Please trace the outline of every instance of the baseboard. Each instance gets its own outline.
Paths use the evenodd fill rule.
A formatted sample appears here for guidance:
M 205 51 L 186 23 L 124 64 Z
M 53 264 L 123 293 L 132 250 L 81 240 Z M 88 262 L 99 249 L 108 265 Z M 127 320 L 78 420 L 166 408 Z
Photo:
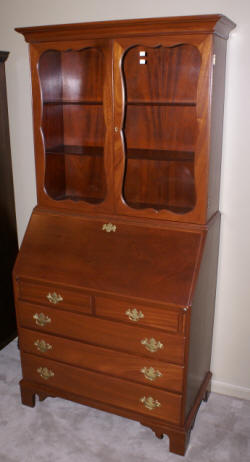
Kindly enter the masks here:
M 243 387 L 215 380 L 212 380 L 211 387 L 211 391 L 216 393 L 223 394 L 243 399 L 250 400 L 250 388 Z

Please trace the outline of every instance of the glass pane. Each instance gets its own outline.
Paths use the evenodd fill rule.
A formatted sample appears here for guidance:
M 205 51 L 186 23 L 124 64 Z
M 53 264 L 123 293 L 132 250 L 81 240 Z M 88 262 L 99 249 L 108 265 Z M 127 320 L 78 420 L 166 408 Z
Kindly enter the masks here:
M 103 75 L 104 71 L 103 54 L 98 48 L 86 48 L 79 51 L 67 51 L 63 52 L 52 50 L 46 51 L 41 57 L 39 63 L 39 73 L 42 91 L 43 109 L 42 129 L 44 138 L 46 160 L 45 183 L 45 188 L 48 195 L 55 200 L 71 199 L 75 201 L 82 200 L 91 203 L 98 203 L 104 201 L 106 189 L 104 169 L 104 147 L 105 129 L 103 111 Z
M 201 61 L 199 52 L 193 45 L 180 45 L 173 47 L 151 47 L 135 46 L 127 51 L 123 59 L 123 70 L 125 93 L 124 139 L 126 158 L 126 166 L 124 178 L 123 195 L 126 202 L 131 208 L 142 208 L 166 209 L 178 213 L 186 213 L 195 207 L 196 198 L 194 176 L 195 148 L 197 125 L 196 110 L 197 87 Z

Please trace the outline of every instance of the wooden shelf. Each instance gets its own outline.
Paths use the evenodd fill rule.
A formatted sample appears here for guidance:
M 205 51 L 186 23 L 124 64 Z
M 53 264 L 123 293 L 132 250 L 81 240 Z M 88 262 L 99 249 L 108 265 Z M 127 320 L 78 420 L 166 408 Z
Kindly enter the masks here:
M 53 100 L 47 100 L 43 101 L 43 104 L 46 105 L 102 105 L 103 103 L 102 101 L 96 100 L 66 100 L 57 99 Z
M 156 161 L 154 160 L 163 161 L 187 161 L 194 162 L 194 151 L 188 151 L 168 150 L 140 149 L 136 149 L 129 148 L 127 151 L 127 159 L 138 159 L 149 160 Z
M 84 201 L 89 203 L 96 204 L 103 202 L 104 199 L 102 198 L 93 197 L 81 196 L 66 194 L 62 194 L 55 197 L 53 197 L 53 199 L 58 201 L 65 200 L 71 200 L 75 202 Z
M 150 208 L 156 210 L 168 210 L 174 213 L 182 214 L 186 213 L 192 209 L 192 207 L 190 206 L 185 206 L 187 207 L 181 206 L 176 206 L 165 204 L 152 203 L 142 202 L 130 201 L 126 201 L 126 204 L 130 207 L 136 209 L 143 209 Z
M 136 159 L 158 161 L 169 161 L 174 162 L 178 161 L 181 162 L 185 161 L 192 162 L 194 161 L 194 151 L 163 150 L 151 149 L 138 149 L 129 148 L 127 151 L 127 159 Z M 83 156 L 104 156 L 104 148 L 99 146 L 82 146 L 64 145 L 60 145 L 46 150 L 46 154 L 72 155 Z
M 46 154 L 72 155 L 83 156 L 102 156 L 104 153 L 104 149 L 103 147 L 95 146 L 83 146 L 65 145 L 61 145 L 53 148 L 50 148 L 46 149 Z
M 129 100 L 127 101 L 127 105 L 131 105 L 140 106 L 140 105 L 145 106 L 178 106 L 185 107 L 192 106 L 192 107 L 196 106 L 196 102 L 194 101 L 156 101 L 158 100 L 154 101 L 134 100 L 133 101 Z

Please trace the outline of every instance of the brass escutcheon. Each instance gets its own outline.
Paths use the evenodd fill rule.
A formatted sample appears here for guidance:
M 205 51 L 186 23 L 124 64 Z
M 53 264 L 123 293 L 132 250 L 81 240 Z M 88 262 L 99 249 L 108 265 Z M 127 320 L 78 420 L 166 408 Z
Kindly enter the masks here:
M 54 372 L 45 367 L 41 367 L 37 369 L 37 371 L 41 377 L 45 380 L 47 380 L 55 375 Z
M 157 378 L 162 376 L 162 373 L 160 371 L 156 370 L 152 367 L 146 368 L 148 367 L 145 367 L 141 369 L 141 371 L 144 375 L 145 378 L 151 381 L 153 381 L 157 379 Z
M 37 350 L 42 351 L 40 352 L 45 352 L 51 349 L 52 349 L 52 345 L 49 345 L 51 344 L 45 342 L 44 340 L 39 340 L 39 339 L 35 341 L 34 344 L 37 348 Z
M 163 344 L 159 341 L 157 341 L 153 338 L 152 337 L 149 341 L 146 337 L 145 339 L 141 340 L 141 344 L 144 345 L 146 349 L 152 353 L 156 352 L 158 349 L 162 349 L 163 348 Z
M 111 223 L 105 223 L 107 224 L 103 224 L 102 229 L 103 230 L 109 233 L 109 232 L 113 231 L 114 233 L 116 230 L 116 225 L 114 225 Z
M 155 400 L 151 397 L 147 397 L 147 399 L 144 395 L 144 397 L 140 398 L 140 402 L 144 404 L 144 405 L 147 409 L 152 410 L 156 408 L 161 406 L 161 403 L 157 400 Z
M 141 310 L 139 311 L 138 312 L 136 308 L 132 308 L 134 309 L 128 309 L 125 314 L 128 316 L 131 321 L 136 322 L 140 319 L 144 318 L 144 315 Z
M 63 299 L 61 295 L 56 293 L 57 292 L 52 292 L 54 293 L 47 293 L 49 294 L 45 297 L 48 299 L 50 303 L 55 304 L 59 303 L 59 302 L 63 301 Z
M 36 320 L 36 324 L 40 326 L 44 326 L 49 323 L 51 322 L 51 318 L 50 318 L 43 313 L 38 314 L 37 312 L 32 318 Z

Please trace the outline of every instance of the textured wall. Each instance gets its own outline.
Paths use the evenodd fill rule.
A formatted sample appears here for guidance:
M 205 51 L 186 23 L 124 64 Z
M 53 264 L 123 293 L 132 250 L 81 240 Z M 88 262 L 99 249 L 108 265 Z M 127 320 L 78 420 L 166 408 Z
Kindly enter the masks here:
M 165 0 L 90 0 L 42 0 L 1 0 L 0 15 L 0 48 L 11 53 L 6 65 L 12 154 L 19 242 L 21 242 L 32 209 L 36 202 L 33 149 L 31 91 L 29 69 L 28 48 L 21 35 L 14 32 L 14 27 L 74 22 L 132 18 L 217 13 L 223 13 L 238 24 L 229 39 L 227 69 L 221 195 L 222 222 L 219 269 L 212 369 L 214 373 L 213 390 L 250 399 L 250 370 L 249 366 L 250 348 L 250 217 L 249 208 L 250 190 L 249 183 L 250 162 L 248 136 L 250 113 L 250 88 L 249 84 L 250 66 L 249 54 L 250 38 L 250 0 L 242 0 L 238 2 L 231 0 L 210 0 L 209 4 L 196 0 L 180 0 L 176 2 Z

